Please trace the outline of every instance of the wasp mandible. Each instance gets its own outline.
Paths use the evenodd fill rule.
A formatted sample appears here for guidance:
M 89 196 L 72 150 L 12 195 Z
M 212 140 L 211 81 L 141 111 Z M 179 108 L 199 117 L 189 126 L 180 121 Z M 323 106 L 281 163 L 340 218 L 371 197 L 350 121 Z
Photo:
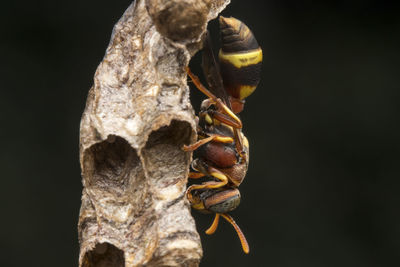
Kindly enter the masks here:
M 206 95 L 207 99 L 202 102 L 199 114 L 198 133 L 198 139 L 196 143 L 184 147 L 184 151 L 195 151 L 195 158 L 190 166 L 196 171 L 188 173 L 190 179 L 208 178 L 204 183 L 191 185 L 186 192 L 188 200 L 193 208 L 203 212 L 216 214 L 212 225 L 205 232 L 210 235 L 216 231 L 220 216 L 227 220 L 236 230 L 244 252 L 249 254 L 249 245 L 244 235 L 239 227 L 228 213 L 240 205 L 240 192 L 238 188 L 245 177 L 248 168 L 249 158 L 249 142 L 242 132 L 242 123 L 237 114 L 242 112 L 246 97 L 253 93 L 260 79 L 262 56 L 262 51 L 250 29 L 242 22 L 234 18 L 227 18 L 220 16 L 219 21 L 222 47 L 219 52 L 219 64 L 216 62 L 212 48 L 210 38 L 208 33 L 203 49 L 202 66 L 209 88 L 202 85 L 198 77 L 191 72 L 188 67 L 187 71 L 188 75 L 199 90 Z

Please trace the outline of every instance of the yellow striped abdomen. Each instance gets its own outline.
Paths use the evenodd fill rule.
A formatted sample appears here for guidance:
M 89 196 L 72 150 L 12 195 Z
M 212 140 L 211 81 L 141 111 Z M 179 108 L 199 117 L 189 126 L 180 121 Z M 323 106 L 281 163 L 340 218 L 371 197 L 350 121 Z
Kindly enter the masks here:
M 220 69 L 224 84 L 225 89 L 234 98 L 242 100 L 251 94 L 256 88 L 259 82 L 261 73 L 262 51 L 250 29 L 242 22 L 234 18 L 225 18 L 220 15 L 220 25 L 222 45 L 221 49 L 219 53 Z

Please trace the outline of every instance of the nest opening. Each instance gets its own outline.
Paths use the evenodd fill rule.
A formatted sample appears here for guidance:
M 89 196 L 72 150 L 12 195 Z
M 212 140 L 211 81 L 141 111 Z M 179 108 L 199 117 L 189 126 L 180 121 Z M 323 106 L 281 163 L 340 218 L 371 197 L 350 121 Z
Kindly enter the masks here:
M 155 131 L 151 133 L 148 140 L 146 144 L 146 148 L 150 148 L 162 144 L 166 144 L 180 147 L 184 145 L 190 143 L 191 133 L 191 127 L 189 123 L 183 121 L 173 120 L 169 126 L 164 126 Z
M 83 262 L 82 267 L 121 267 L 125 266 L 125 260 L 123 251 L 113 245 L 109 243 L 98 243 L 93 249 L 89 251 L 85 254 Z
M 146 167 L 151 178 L 151 182 L 162 183 L 156 187 L 159 188 L 165 188 L 183 179 L 186 179 L 186 167 L 189 163 L 190 159 L 190 154 L 182 150 L 183 145 L 190 143 L 192 136 L 192 129 L 190 124 L 183 121 L 173 120 L 169 126 L 164 126 L 151 133 L 145 147 L 142 152 L 142 154 Z
M 86 178 L 88 186 L 101 188 L 107 190 L 115 190 L 124 191 L 131 183 L 130 179 L 143 175 L 143 168 L 136 150 L 123 138 L 118 136 L 110 135 L 107 139 L 90 147 L 90 148 L 85 151 L 84 167 L 83 171 Z

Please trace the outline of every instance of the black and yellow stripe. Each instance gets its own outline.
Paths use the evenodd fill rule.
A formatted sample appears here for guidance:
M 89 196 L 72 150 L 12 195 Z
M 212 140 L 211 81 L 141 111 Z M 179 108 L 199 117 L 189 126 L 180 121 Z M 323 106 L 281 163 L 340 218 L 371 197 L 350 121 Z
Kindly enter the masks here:
M 227 18 L 220 16 L 220 26 L 222 46 L 219 53 L 220 69 L 225 88 L 232 97 L 242 100 L 251 94 L 256 88 L 259 82 L 261 73 L 262 51 L 257 42 L 253 34 L 247 26 L 242 22 L 234 18 Z

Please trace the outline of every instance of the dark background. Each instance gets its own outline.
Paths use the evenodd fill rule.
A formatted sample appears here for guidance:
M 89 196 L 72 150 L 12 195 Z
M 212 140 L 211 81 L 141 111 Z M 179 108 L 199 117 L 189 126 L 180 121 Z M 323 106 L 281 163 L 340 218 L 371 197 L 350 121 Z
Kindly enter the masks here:
M 203 266 L 397 266 L 399 262 L 400 237 L 399 194 L 399 115 L 400 7 L 384 1 L 285 1 L 281 0 L 251 1 L 234 1 L 222 14 L 241 19 L 252 29 L 264 51 L 263 77 L 257 91 L 249 97 L 242 117 L 245 132 L 251 144 L 251 162 L 247 177 L 241 186 L 242 204 L 232 215 L 245 233 L 252 249 L 249 255 L 243 254 L 237 237 L 231 226 L 223 221 L 214 236 L 202 235 L 204 253 Z M 0 100 L 1 128 L 1 236 L 2 266 L 77 266 L 79 248 L 76 229 L 82 189 L 78 159 L 79 122 L 96 67 L 103 57 L 113 26 L 132 1 L 18 1 L 3 3 L 0 8 L 1 94 Z M 212 221 L 212 217 L 194 213 L 199 231 L 203 233 Z M 195 107 L 199 106 L 202 96 L 195 91 L 193 102 Z M 200 70 L 198 61 L 190 64 L 198 74 Z M 217 31 L 215 21 L 212 30 Z

